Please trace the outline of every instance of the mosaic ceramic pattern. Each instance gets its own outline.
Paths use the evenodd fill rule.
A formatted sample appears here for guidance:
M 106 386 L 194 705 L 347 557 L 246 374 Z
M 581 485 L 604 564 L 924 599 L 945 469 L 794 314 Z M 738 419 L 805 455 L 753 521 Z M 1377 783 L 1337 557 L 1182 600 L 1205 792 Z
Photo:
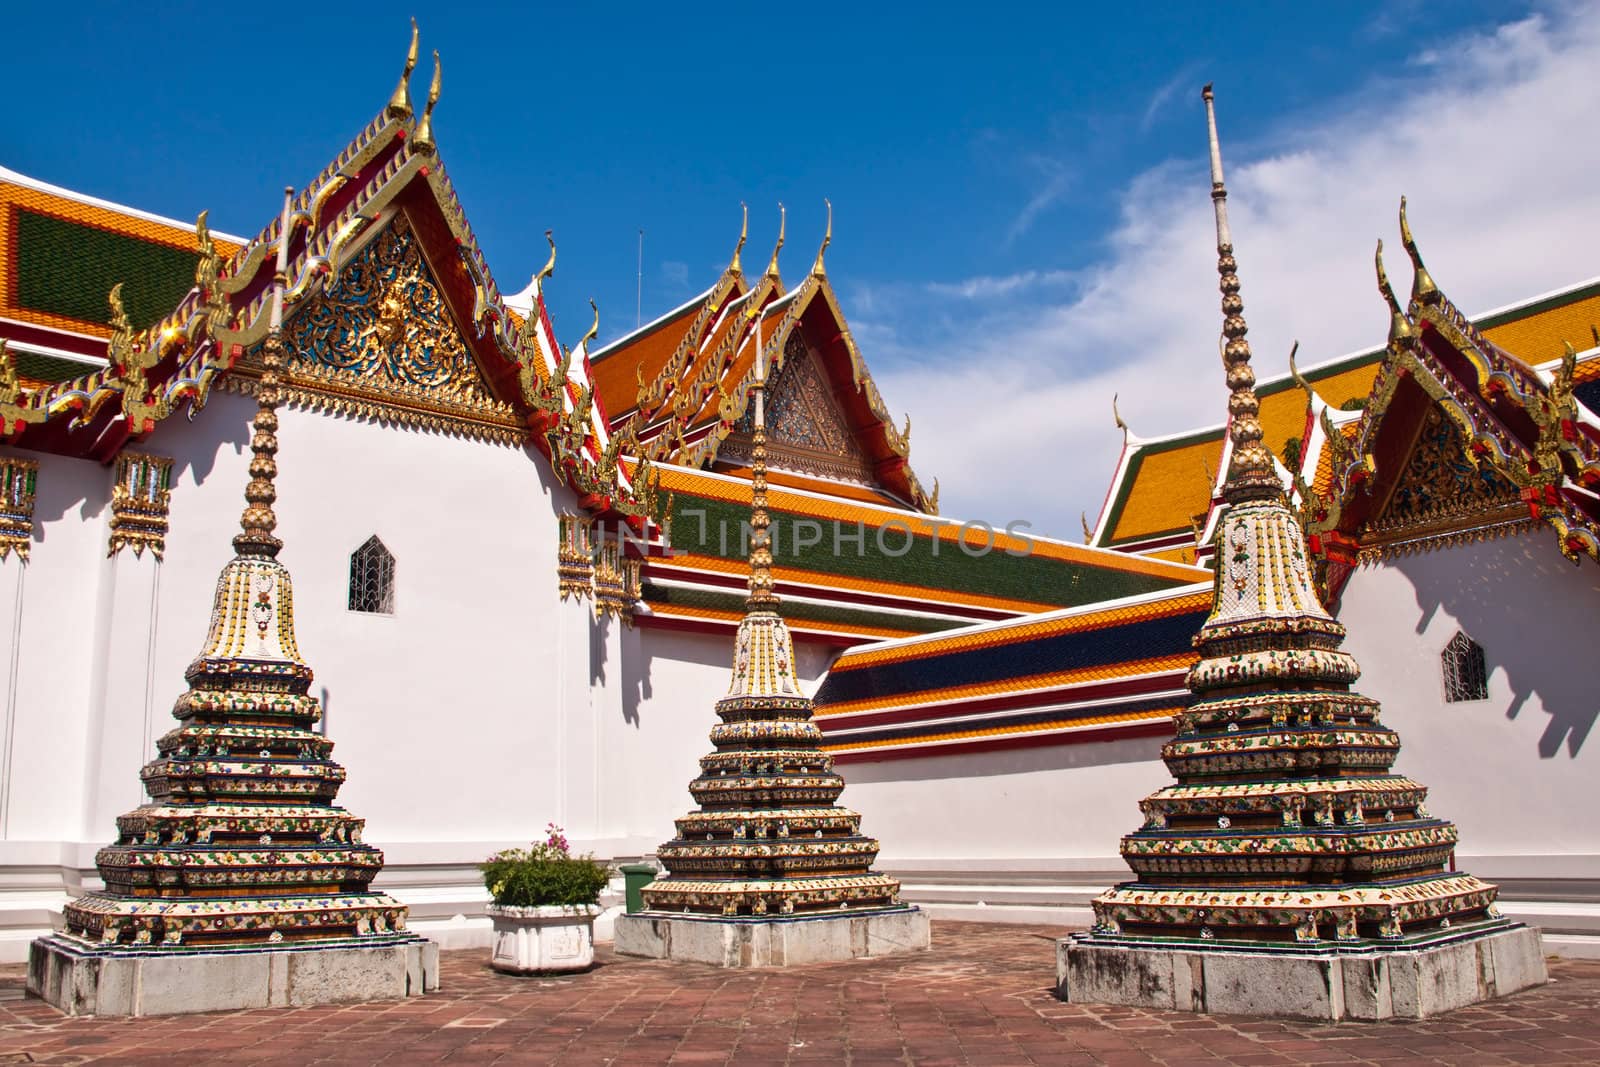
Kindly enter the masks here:
M 1121 851 L 1136 877 L 1094 901 L 1096 939 L 1167 938 L 1264 942 L 1393 940 L 1499 921 L 1493 886 L 1452 870 L 1456 827 L 1428 813 L 1425 786 L 1392 771 L 1401 743 L 1381 721 L 1379 703 L 1348 689 L 1360 674 L 1355 660 L 1339 648 L 1345 633 L 1316 600 L 1299 523 L 1279 499 L 1242 499 L 1231 504 L 1220 525 L 1214 609 L 1194 642 L 1201 657 L 1188 677 L 1197 702 L 1176 718 L 1177 732 L 1162 754 L 1176 781 L 1142 801 L 1143 827 L 1122 839 Z
M 716 704 L 720 722 L 710 733 L 716 750 L 701 759 L 701 772 L 688 787 L 700 809 L 676 820 L 677 836 L 657 850 L 668 874 L 642 889 L 648 911 L 735 917 L 802 914 L 888 907 L 898 904 L 899 882 L 869 870 L 878 852 L 878 841 L 860 834 L 860 815 L 836 804 L 845 785 L 822 748 L 822 733 L 812 721 L 811 701 L 802 695 L 795 672 L 792 639 L 774 605 L 750 608 L 740 625 L 730 694 Z
M 131 946 L 178 950 L 381 937 L 391 939 L 405 930 L 407 908 L 368 887 L 384 862 L 380 851 L 361 842 L 363 821 L 332 804 L 346 772 L 330 759 L 332 742 L 312 730 L 322 715 L 318 701 L 307 693 L 313 673 L 300 659 L 294 636 L 292 587 L 288 571 L 270 557 L 239 557 L 221 572 L 207 642 L 185 674 L 191 686 L 173 706 L 179 725 L 157 741 L 158 756 L 140 772 L 151 802 L 117 818 L 117 841 L 95 857 L 105 888 L 73 901 L 64 908 L 66 935 L 102 946 Z

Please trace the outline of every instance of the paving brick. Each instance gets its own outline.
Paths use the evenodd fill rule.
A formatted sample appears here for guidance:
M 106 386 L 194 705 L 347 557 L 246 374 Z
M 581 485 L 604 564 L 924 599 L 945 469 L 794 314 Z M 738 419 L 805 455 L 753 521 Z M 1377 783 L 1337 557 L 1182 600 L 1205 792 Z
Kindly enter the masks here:
M 1328 1025 L 1062 1003 L 1053 996 L 1055 928 L 935 923 L 933 950 L 928 954 L 816 965 L 780 971 L 729 972 L 706 966 L 617 958 L 602 946 L 593 972 L 559 979 L 517 978 L 490 971 L 485 951 L 444 953 L 440 992 L 404 1001 L 145 1019 L 69 1018 L 22 994 L 23 968 L 0 966 L 0 1063 L 79 1064 L 282 1063 L 400 1067 L 423 1063 L 698 1064 L 914 1064 L 924 1067 L 1081 1064 L 1258 1065 L 1317 1063 L 1563 1064 L 1600 1062 L 1600 961 L 1552 961 L 1551 985 L 1421 1022 Z

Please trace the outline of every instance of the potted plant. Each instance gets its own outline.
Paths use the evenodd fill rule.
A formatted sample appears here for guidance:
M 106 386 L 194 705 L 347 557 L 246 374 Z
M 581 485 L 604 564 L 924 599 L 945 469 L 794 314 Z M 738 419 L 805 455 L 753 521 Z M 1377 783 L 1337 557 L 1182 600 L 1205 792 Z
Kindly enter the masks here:
M 494 936 L 491 966 L 498 971 L 516 974 L 553 973 L 579 971 L 592 967 L 594 952 L 593 923 L 600 910 L 596 901 L 610 879 L 610 867 L 589 855 L 573 856 L 561 828 L 550 823 L 545 842 L 497 853 L 479 866 L 493 901 L 486 910 L 493 922 Z

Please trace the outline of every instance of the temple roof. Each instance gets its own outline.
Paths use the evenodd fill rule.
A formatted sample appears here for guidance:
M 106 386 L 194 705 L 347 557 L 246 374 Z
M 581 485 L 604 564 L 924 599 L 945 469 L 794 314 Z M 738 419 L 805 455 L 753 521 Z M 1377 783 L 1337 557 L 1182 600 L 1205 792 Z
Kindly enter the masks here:
M 402 230 L 419 251 L 430 291 L 436 291 L 482 381 L 481 402 L 443 402 L 422 385 L 374 388 L 292 363 L 285 378 L 290 402 L 439 431 L 536 445 L 591 510 L 634 506 L 601 410 L 592 401 L 585 347 L 569 359 L 554 336 L 536 278 L 518 315 L 501 295 L 450 182 L 432 135 L 433 92 L 421 117 L 397 96 L 316 177 L 295 192 L 287 238 L 276 216 L 250 240 L 223 236 L 0 172 L 0 273 L 1 435 L 20 446 L 108 460 L 127 440 L 143 436 L 186 401 L 198 411 L 212 385 L 231 377 L 243 389 L 255 375 L 256 349 L 264 336 L 274 251 L 288 240 L 286 319 L 337 290 L 344 268 L 371 248 L 380 235 Z
M 105 366 L 106 341 L 113 333 L 108 322 L 107 294 L 117 282 L 125 283 L 123 297 L 134 328 L 149 327 L 182 300 L 192 286 L 199 252 L 195 226 L 35 180 L 0 166 L 0 336 L 8 341 L 24 385 L 61 381 Z M 235 254 L 248 239 L 211 232 L 219 254 Z
M 1166 437 L 1146 439 L 1128 435 L 1089 544 L 1188 562 L 1195 561 L 1195 525 L 1207 516 L 1224 450 L 1224 427 L 1220 425 Z M 1480 314 L 1472 320 L 1485 339 L 1504 352 L 1517 352 L 1525 362 L 1542 364 L 1560 358 L 1566 341 L 1587 349 L 1600 318 L 1600 279 L 1593 280 Z M 1303 369 L 1302 375 L 1315 389 L 1321 402 L 1334 409 L 1363 407 L 1386 353 L 1378 346 Z M 1288 374 L 1264 379 L 1257 387 L 1265 445 L 1280 458 L 1291 441 L 1300 441 L 1306 432 L 1306 399 Z M 1585 358 L 1574 381 L 1579 384 L 1600 378 L 1600 363 Z
M 978 624 L 933 635 L 854 646 L 839 657 L 815 695 L 816 717 L 838 762 L 933 756 L 1005 748 L 1076 743 L 1120 737 L 1171 734 L 1171 717 L 1187 705 L 1184 677 L 1197 658 L 1190 643 L 1212 604 L 1210 581 L 1067 609 Z
M 645 326 L 597 350 L 592 357 L 597 391 L 614 432 L 628 424 L 651 461 L 739 472 L 746 470 L 747 411 L 756 362 L 758 334 L 772 387 L 781 393 L 789 358 L 798 352 L 818 369 L 810 381 L 828 398 L 829 418 L 841 433 L 834 459 L 818 451 L 786 449 L 782 420 L 769 427 L 769 464 L 774 485 L 793 477 L 807 478 L 814 488 L 830 483 L 844 497 L 880 499 L 929 513 L 937 510 L 937 493 L 926 491 L 909 465 L 909 426 L 896 428 L 852 335 L 820 256 L 800 285 L 788 290 L 778 272 L 782 235 L 765 274 L 747 278 L 735 256 L 718 280 L 703 293 Z
M 1409 231 L 1402 202 L 1400 226 L 1415 278 L 1411 300 L 1403 312 L 1389 286 L 1379 246 L 1378 284 L 1391 309 L 1390 340 L 1359 422 L 1331 437 L 1325 425 L 1300 462 L 1304 470 L 1331 452 L 1327 490 L 1299 494 L 1315 549 L 1342 566 L 1379 553 L 1470 535 L 1491 535 L 1529 524 L 1543 524 L 1555 532 L 1558 549 L 1575 563 L 1585 556 L 1600 563 L 1600 422 L 1578 391 L 1600 376 L 1600 350 L 1577 354 L 1573 341 L 1600 340 L 1594 320 L 1596 282 L 1567 292 L 1566 299 L 1541 298 L 1531 316 L 1491 318 L 1500 337 L 1520 341 L 1543 355 L 1558 341 L 1562 351 L 1559 359 L 1529 360 L 1512 353 L 1466 317 L 1434 282 Z
M 986 531 L 976 524 L 967 530 L 965 551 L 960 520 L 935 518 L 916 510 L 843 498 L 835 493 L 774 484 L 767 491 L 767 509 L 774 521 L 774 571 L 786 621 L 797 637 L 848 645 L 867 640 L 913 635 L 1166 590 L 1210 579 L 1205 569 L 1041 538 Z M 645 560 L 642 624 L 708 630 L 730 630 L 743 616 L 745 566 L 741 524 L 747 517 L 750 483 L 738 475 L 665 464 L 657 466 L 658 495 L 669 506 L 672 556 L 653 553 Z

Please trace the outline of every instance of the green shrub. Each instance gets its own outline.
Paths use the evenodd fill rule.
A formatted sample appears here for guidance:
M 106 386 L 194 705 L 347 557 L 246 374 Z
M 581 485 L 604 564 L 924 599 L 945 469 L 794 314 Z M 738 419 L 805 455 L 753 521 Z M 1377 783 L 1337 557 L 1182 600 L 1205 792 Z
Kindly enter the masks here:
M 560 828 L 550 824 L 547 840 L 524 849 L 511 849 L 494 854 L 479 867 L 495 905 L 520 907 L 594 904 L 610 879 L 610 867 L 589 855 L 573 856 Z

